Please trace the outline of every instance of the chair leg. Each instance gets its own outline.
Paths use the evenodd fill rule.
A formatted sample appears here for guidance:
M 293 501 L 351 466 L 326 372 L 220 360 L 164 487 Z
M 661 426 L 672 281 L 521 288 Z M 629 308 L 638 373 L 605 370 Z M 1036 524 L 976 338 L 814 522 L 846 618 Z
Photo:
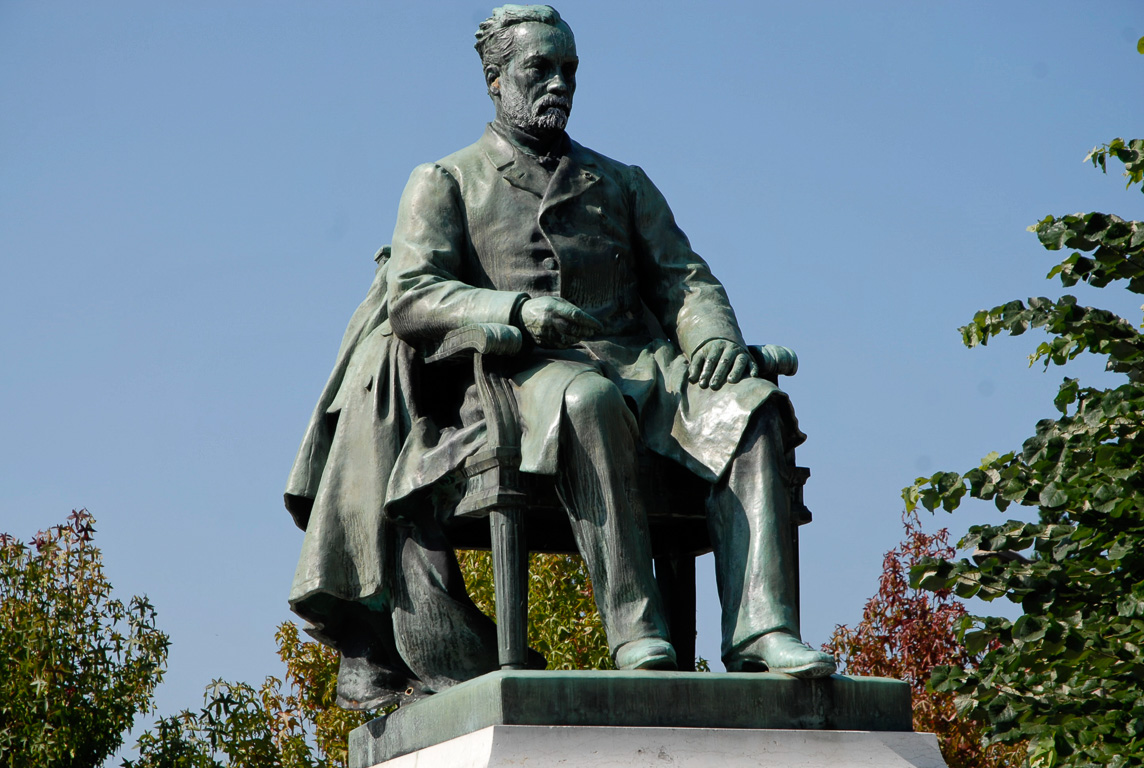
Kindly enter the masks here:
M 695 671 L 696 621 L 696 595 L 695 558 L 689 555 L 660 557 L 655 559 L 655 577 L 664 603 L 672 644 L 676 651 L 678 668 L 682 671 Z
M 503 669 L 526 669 L 528 604 L 528 551 L 524 540 L 523 521 L 523 509 L 519 507 L 493 508 L 489 514 L 496 608 L 499 665 Z
M 794 570 L 794 612 L 795 624 L 801 638 L 801 603 L 800 576 L 799 555 L 800 551 L 799 538 L 799 528 L 798 524 L 791 525 L 792 551 L 792 566 Z

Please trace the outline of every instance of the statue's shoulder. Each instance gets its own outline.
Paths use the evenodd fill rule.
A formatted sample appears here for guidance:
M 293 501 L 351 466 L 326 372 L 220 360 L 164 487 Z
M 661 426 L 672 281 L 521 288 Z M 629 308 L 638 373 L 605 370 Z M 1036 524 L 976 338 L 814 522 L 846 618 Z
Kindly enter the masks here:
M 411 198 L 419 198 L 446 199 L 460 194 L 462 181 L 478 173 L 482 155 L 478 142 L 448 155 L 434 162 L 422 163 L 413 169 L 406 187 L 405 196 Z
M 626 189 L 631 190 L 647 182 L 646 174 L 639 166 L 625 163 L 610 157 L 572 140 L 572 150 L 578 161 L 583 166 L 596 167 L 602 176 L 612 179 Z
M 481 140 L 432 162 L 422 163 L 411 170 L 410 185 L 415 188 L 429 187 L 443 191 L 448 188 L 457 188 L 464 177 L 481 172 L 483 163 L 487 163 L 485 150 Z
M 442 191 L 446 188 L 465 190 L 474 182 L 485 185 L 499 174 L 499 170 L 513 159 L 513 152 L 503 140 L 499 140 L 491 130 L 487 130 L 481 139 L 436 161 L 419 165 L 414 170 L 410 181 L 419 186 L 428 186 Z M 639 166 L 627 164 L 571 140 L 571 155 L 577 164 L 615 182 L 628 191 L 636 190 L 648 182 L 646 175 Z
M 573 140 L 571 144 L 573 156 L 583 165 L 595 165 L 602 171 L 610 175 L 627 175 L 633 167 L 579 143 Z
M 458 177 L 474 172 L 479 171 L 486 162 L 486 152 L 482 141 L 478 141 L 438 160 L 432 164 L 442 169 L 453 176 Z

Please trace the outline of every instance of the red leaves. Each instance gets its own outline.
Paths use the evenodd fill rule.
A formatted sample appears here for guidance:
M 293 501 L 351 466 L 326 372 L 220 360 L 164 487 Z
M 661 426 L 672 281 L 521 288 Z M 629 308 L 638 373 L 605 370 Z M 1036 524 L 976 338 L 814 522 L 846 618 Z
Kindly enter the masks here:
M 847 674 L 881 676 L 904 680 L 912 687 L 915 730 L 936 733 L 949 768 L 988 768 L 1007 765 L 1010 754 L 1023 754 L 1023 748 L 982 747 L 982 727 L 957 717 L 952 695 L 930 691 L 928 684 L 933 669 L 947 665 L 963 669 L 975 667 L 980 658 L 969 653 L 957 640 L 956 631 L 967 610 L 949 589 L 931 592 L 910 588 L 910 568 L 927 558 L 952 559 L 955 553 L 946 528 L 931 535 L 922 530 L 916 512 L 903 513 L 904 539 L 898 546 L 885 554 L 878 592 L 865 604 L 862 621 L 854 630 L 840 624 L 823 650 L 837 654 Z

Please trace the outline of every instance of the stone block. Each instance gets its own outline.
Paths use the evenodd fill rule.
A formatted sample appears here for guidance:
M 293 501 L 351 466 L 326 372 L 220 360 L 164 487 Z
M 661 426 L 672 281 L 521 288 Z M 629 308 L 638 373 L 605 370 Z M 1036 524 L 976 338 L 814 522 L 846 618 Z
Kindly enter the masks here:
M 785 675 L 762 673 L 714 674 L 670 672 L 579 671 L 501 671 L 486 675 L 406 706 L 355 729 L 350 736 L 350 768 L 364 768 L 496 726 L 579 727 L 587 732 L 599 729 L 727 729 L 825 731 L 911 732 L 910 688 L 903 682 L 890 679 L 837 676 L 816 680 L 801 680 Z
M 490 727 L 381 763 L 380 768 L 549 768 L 760 768 L 945 768 L 935 735 L 909 732 L 880 732 L 674 728 L 639 728 L 499 725 Z

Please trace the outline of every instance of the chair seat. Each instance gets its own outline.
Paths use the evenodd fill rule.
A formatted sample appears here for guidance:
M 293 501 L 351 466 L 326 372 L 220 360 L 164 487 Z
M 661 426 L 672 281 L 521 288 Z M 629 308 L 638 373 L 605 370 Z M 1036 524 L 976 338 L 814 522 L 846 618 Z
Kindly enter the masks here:
M 666 460 L 653 456 L 640 456 L 640 474 L 643 497 L 646 503 L 653 557 L 695 557 L 711 551 L 704 503 L 710 484 L 685 472 L 670 471 Z M 521 473 L 520 478 L 529 501 L 524 516 L 524 533 L 529 551 L 560 554 L 578 554 L 567 515 L 557 496 L 552 478 Z M 490 528 L 485 518 L 454 517 L 447 523 L 446 530 L 453 546 L 458 549 L 490 550 Z
M 649 513 L 649 525 L 653 557 L 680 557 L 685 555 L 696 557 L 711 551 L 705 516 L 681 517 Z M 525 515 L 525 534 L 528 551 L 555 554 L 578 554 L 566 513 L 560 508 L 532 507 Z M 489 525 L 485 519 L 464 518 L 451 521 L 446 529 L 451 544 L 457 549 L 489 550 L 491 546 Z

